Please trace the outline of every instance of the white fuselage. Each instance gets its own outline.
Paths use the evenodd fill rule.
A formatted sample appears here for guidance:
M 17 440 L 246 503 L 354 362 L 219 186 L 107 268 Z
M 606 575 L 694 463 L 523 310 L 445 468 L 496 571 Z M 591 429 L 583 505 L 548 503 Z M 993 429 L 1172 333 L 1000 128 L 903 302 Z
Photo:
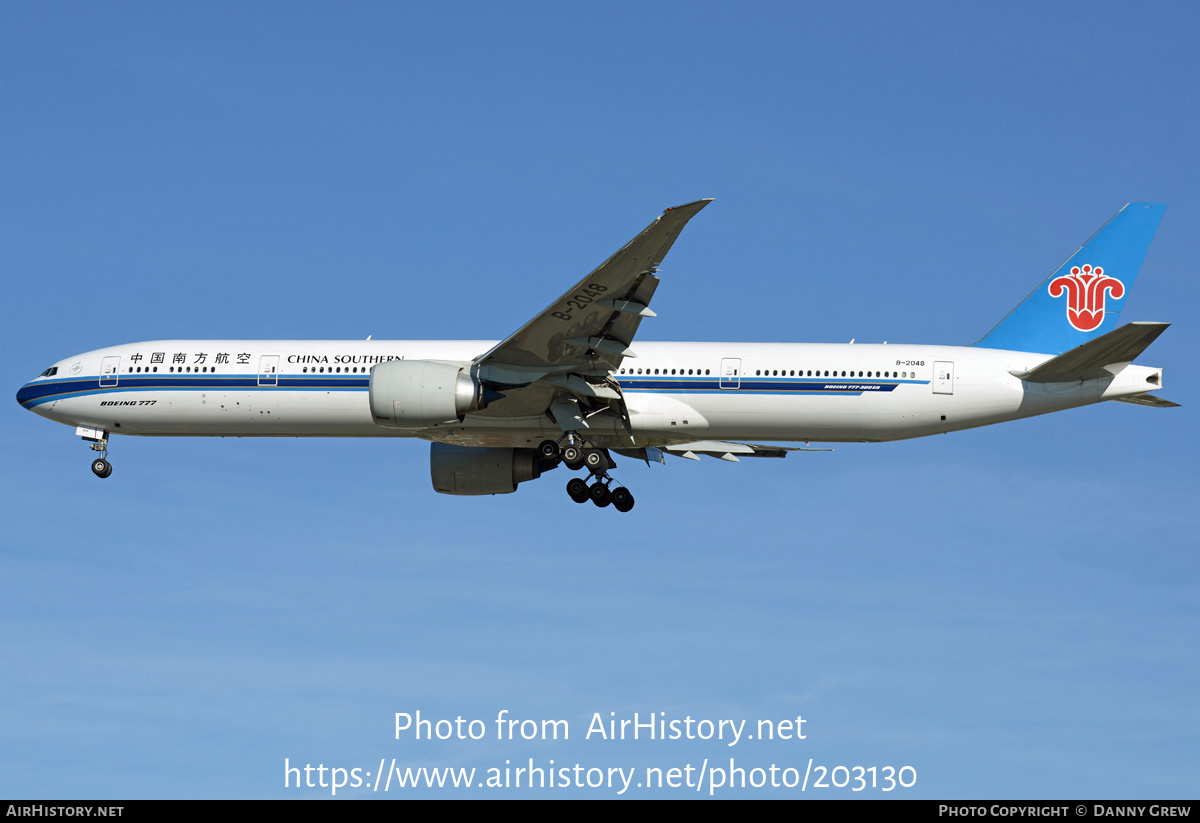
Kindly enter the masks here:
M 1028 384 L 1016 376 L 1049 359 L 1050 355 L 967 347 L 881 344 L 638 343 L 636 359 L 627 358 L 615 375 L 625 396 L 637 445 L 660 445 L 705 439 L 787 441 L 888 441 L 983 426 L 1162 388 L 1156 369 L 1131 366 L 1106 379 L 1053 384 Z M 487 408 L 457 421 L 421 429 L 395 429 L 375 424 L 367 397 L 371 366 L 397 358 L 468 362 L 496 344 L 488 341 L 345 341 L 171 340 L 129 344 L 90 352 L 57 362 L 55 373 L 35 379 L 21 389 L 17 400 L 34 412 L 62 423 L 118 434 L 152 436 L 407 436 L 463 445 L 525 447 L 563 433 L 546 413 L 522 417 L 490 415 Z M 585 434 L 596 445 L 630 444 L 622 428 L 600 419 Z

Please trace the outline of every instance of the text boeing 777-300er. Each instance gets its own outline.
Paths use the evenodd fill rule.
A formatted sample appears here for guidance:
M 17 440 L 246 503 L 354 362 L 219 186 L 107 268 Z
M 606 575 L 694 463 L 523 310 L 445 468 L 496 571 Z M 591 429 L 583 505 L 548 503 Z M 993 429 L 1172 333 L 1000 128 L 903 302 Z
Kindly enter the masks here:
M 1140 202 L 1127 205 L 979 342 L 971 346 L 756 343 L 638 343 L 633 342 L 659 284 L 657 269 L 687 222 L 711 201 L 702 200 L 667 210 L 635 238 L 504 341 L 407 341 L 163 340 L 100 349 L 61 360 L 18 390 L 18 403 L 42 416 L 72 426 L 98 453 L 91 470 L 108 478 L 107 443 L 111 434 L 154 436 L 396 436 L 429 439 L 432 482 L 437 492 L 461 495 L 508 493 L 562 463 L 572 470 L 587 469 L 591 482 L 572 477 L 566 490 L 573 500 L 629 511 L 633 495 L 610 478 L 614 454 L 660 463 L 664 453 L 686 458 L 782 457 L 795 448 L 735 441 L 831 442 L 896 440 L 966 429 L 1111 400 L 1163 407 L 1177 405 L 1149 393 L 1162 387 L 1162 370 L 1131 363 L 1169 324 L 1142 322 L 1116 325 L 1165 207 Z

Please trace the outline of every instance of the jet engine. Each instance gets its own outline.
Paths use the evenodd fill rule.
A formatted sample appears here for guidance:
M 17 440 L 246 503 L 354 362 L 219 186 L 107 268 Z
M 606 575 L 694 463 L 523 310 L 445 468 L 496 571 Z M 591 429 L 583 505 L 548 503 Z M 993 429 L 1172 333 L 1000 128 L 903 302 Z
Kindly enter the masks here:
M 538 478 L 543 470 L 543 462 L 535 449 L 469 447 L 432 443 L 430 454 L 431 479 L 435 491 L 446 494 L 461 495 L 505 494 L 514 492 L 519 483 Z
M 394 360 L 375 365 L 370 372 L 369 395 L 373 418 L 378 425 L 399 428 L 422 428 L 442 423 L 460 422 L 467 412 L 484 408 L 490 400 L 498 399 L 503 396 L 474 379 L 464 365 L 420 360 Z

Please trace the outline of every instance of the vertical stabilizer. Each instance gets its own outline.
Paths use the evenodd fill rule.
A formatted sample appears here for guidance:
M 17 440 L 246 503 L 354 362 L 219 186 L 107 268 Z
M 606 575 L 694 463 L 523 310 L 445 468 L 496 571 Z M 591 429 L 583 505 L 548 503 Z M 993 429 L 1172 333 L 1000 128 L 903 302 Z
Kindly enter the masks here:
M 1164 204 L 1130 203 L 1114 216 L 1089 240 L 1043 282 L 975 346 L 989 348 L 1059 354 L 1072 349 L 1115 329 L 1122 309 L 1165 210 Z

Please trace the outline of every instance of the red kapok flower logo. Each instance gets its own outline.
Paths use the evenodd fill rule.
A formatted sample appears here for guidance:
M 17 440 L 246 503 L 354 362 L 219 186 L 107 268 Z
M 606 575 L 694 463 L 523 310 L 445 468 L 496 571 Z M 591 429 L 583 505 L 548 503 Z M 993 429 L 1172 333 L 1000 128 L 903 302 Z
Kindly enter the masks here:
M 1072 327 L 1083 332 L 1093 331 L 1104 322 L 1106 292 L 1117 300 L 1124 296 L 1125 288 L 1121 280 L 1105 275 L 1102 268 L 1085 265 L 1071 268 L 1070 274 L 1053 279 L 1049 285 L 1049 295 L 1055 299 L 1067 293 L 1067 317 Z

